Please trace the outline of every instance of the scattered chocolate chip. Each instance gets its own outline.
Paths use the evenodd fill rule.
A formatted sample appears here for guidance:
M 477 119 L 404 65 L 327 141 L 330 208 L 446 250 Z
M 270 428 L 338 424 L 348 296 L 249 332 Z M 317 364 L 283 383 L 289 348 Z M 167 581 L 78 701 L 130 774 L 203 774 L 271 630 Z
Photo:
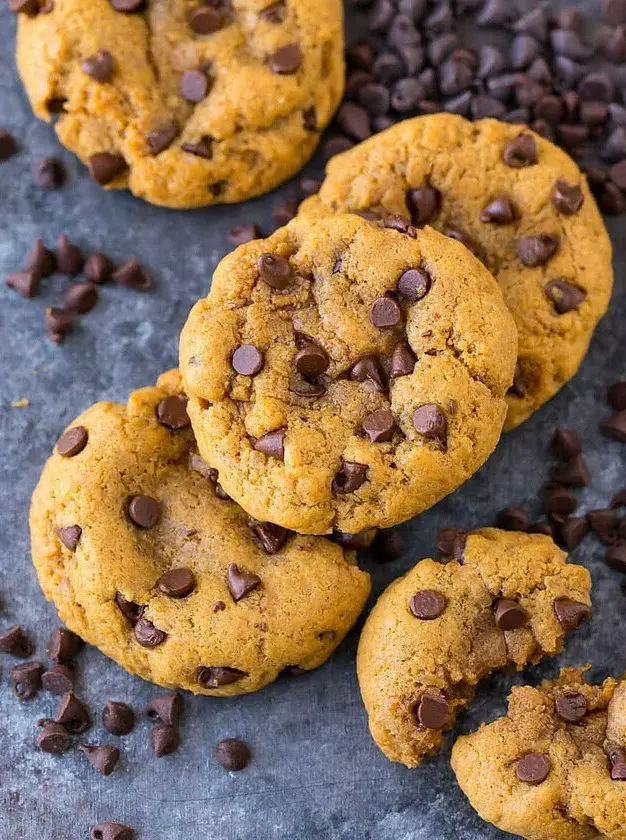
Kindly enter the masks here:
M 484 223 L 491 223 L 501 225 L 509 224 L 516 220 L 517 214 L 510 200 L 505 196 L 499 196 L 487 204 L 480 215 L 480 221 Z
M 619 542 L 610 548 L 609 548 L 605 556 L 605 561 L 609 566 L 617 571 L 626 572 L 626 542 Z
M 367 110 L 362 106 L 352 102 L 344 101 L 340 107 L 336 115 L 336 120 L 337 124 L 343 133 L 352 138 L 358 141 L 368 138 L 371 134 L 370 118 Z
M 17 144 L 13 136 L 9 132 L 4 129 L 0 129 L 0 161 L 5 161 L 17 153 Z M 36 3 L 36 0 L 31 0 L 31 1 Z M 29 0 L 25 1 L 29 3 Z
M 184 598 L 191 594 L 196 588 L 196 580 L 195 576 L 191 570 L 186 568 L 175 568 L 162 575 L 157 582 L 158 589 L 164 594 L 173 598 Z
M 396 326 L 401 322 L 402 314 L 398 304 L 392 297 L 386 296 L 375 299 L 370 310 L 370 320 L 373 325 L 380 329 L 392 328 Z
M 120 284 L 138 291 L 146 291 L 153 287 L 153 279 L 151 274 L 143 268 L 135 258 L 124 262 L 111 274 L 111 280 Z
M 392 229 L 409 236 L 412 238 L 416 238 L 416 230 L 408 218 L 397 214 L 387 216 L 383 221 L 385 227 Z
M 280 460 L 284 460 L 284 444 L 286 433 L 285 429 L 279 429 L 268 433 L 257 439 L 254 443 L 254 448 L 269 457 L 272 457 Z
M 58 454 L 63 457 L 72 457 L 80 453 L 85 447 L 88 441 L 88 433 L 86 428 L 79 425 L 71 428 L 64 432 L 57 442 L 56 446 Z
M 624 24 L 626 23 L 626 2 L 623 0 L 603 0 L 602 5 L 602 12 L 607 23 L 613 26 Z
M 54 343 L 61 343 L 66 335 L 73 330 L 75 322 L 75 313 L 71 310 L 60 308 L 51 307 L 46 309 L 45 314 L 45 322 L 49 337 Z
M 114 822 L 106 822 L 93 827 L 91 831 L 91 840 L 135 840 L 135 831 L 129 826 Z
M 503 159 L 505 164 L 510 167 L 517 169 L 527 167 L 536 164 L 538 160 L 538 152 L 535 139 L 529 134 L 522 133 L 513 140 L 508 142 L 505 146 L 503 152 Z
M 173 727 L 178 725 L 183 709 L 183 698 L 181 694 L 177 693 L 164 694 L 158 695 L 152 699 L 146 710 L 149 718 L 154 721 L 157 721 L 166 726 Z
M 26 270 L 34 270 L 38 272 L 40 277 L 47 277 L 54 273 L 56 266 L 56 257 L 53 251 L 47 248 L 41 239 L 37 239 L 34 246 L 28 253 L 26 257 Z
M 392 354 L 389 372 L 391 379 L 395 380 L 403 376 L 412 374 L 416 363 L 416 358 L 407 343 L 401 343 L 396 346 Z
M 509 506 L 501 511 L 498 515 L 497 520 L 497 527 L 509 531 L 517 531 L 524 532 L 528 531 L 530 524 L 530 514 L 526 509 L 514 506 Z
M 228 568 L 227 575 L 227 582 L 229 590 L 234 602 L 236 603 L 260 586 L 262 582 L 260 577 L 254 573 L 244 569 L 240 569 L 237 564 L 231 563 Z
M 58 706 L 55 718 L 55 722 L 64 726 L 68 732 L 79 734 L 84 732 L 90 727 L 90 719 L 88 711 L 81 701 L 71 692 L 67 692 L 62 696 Z
M 495 621 L 498 628 L 503 631 L 510 631 L 518 629 L 526 625 L 528 618 L 528 613 L 517 601 L 505 598 L 498 598 L 494 604 L 494 611 Z
M 101 83 L 105 83 L 110 82 L 113 76 L 114 68 L 113 58 L 110 52 L 103 50 L 99 51 L 81 62 L 81 67 L 84 72 L 95 81 Z
M 297 44 L 290 44 L 280 48 L 269 57 L 269 66 L 274 73 L 281 74 L 295 74 L 303 63 L 303 56 L 302 51 Z
M 517 761 L 516 768 L 516 772 L 517 778 L 521 781 L 531 785 L 539 785 L 546 779 L 550 771 L 551 765 L 550 759 L 547 755 L 540 753 L 529 753 Z
M 282 256 L 266 253 L 259 257 L 257 264 L 260 279 L 272 288 L 278 290 L 283 290 L 292 284 L 295 278 L 288 260 Z
M 131 601 L 127 600 L 118 592 L 115 597 L 115 602 L 118 608 L 126 620 L 134 626 L 141 616 L 144 608 L 140 605 Z
M 85 314 L 94 308 L 98 299 L 98 290 L 96 286 L 89 282 L 83 282 L 70 285 L 65 294 L 63 303 L 65 308 L 80 314 Z
M 166 640 L 167 634 L 155 627 L 153 623 L 144 617 L 140 617 L 135 624 L 134 631 L 135 637 L 138 643 L 144 647 L 150 648 L 158 646 Z
M 445 557 L 451 557 L 462 563 L 466 542 L 470 532 L 456 528 L 443 528 L 438 531 L 437 544 L 438 553 Z
M 188 22 L 190 27 L 196 34 L 203 35 L 211 34 L 222 28 L 224 24 L 224 20 L 219 8 L 209 5 L 201 5 L 189 11 Z
M 436 189 L 429 187 L 422 187 L 424 188 L 409 189 L 406 194 L 406 199 L 413 224 L 420 227 L 430 222 L 439 211 L 441 206 L 441 193 Z
M 56 663 L 66 664 L 72 660 L 80 651 L 84 645 L 83 640 L 76 634 L 64 627 L 58 627 L 50 635 L 47 648 L 48 656 Z
M 603 45 L 603 51 L 608 60 L 616 64 L 622 64 L 626 59 L 626 26 L 621 25 L 609 32 Z
M 346 137 L 338 136 L 339 137 L 334 137 L 324 143 L 322 148 L 323 150 L 324 159 L 328 160 L 336 155 L 348 150 L 354 146 L 354 143 Z
M 568 517 L 561 527 L 561 535 L 564 546 L 570 551 L 576 548 L 582 541 L 589 531 L 589 525 L 585 517 Z
M 180 129 L 177 121 L 170 121 L 170 122 L 155 130 L 148 134 L 146 138 L 151 154 L 155 156 L 170 147 L 173 142 L 180 135 Z
M 229 242 L 236 245 L 240 245 L 262 237 L 262 232 L 257 224 L 243 224 L 230 229 L 227 235 Z
M 584 200 L 584 196 L 580 185 L 571 185 L 562 179 L 558 179 L 554 186 L 552 194 L 552 201 L 558 212 L 564 215 L 572 215 L 576 213 L 582 205 Z
M 306 342 L 304 346 L 297 353 L 295 359 L 295 365 L 300 374 L 306 377 L 314 377 L 322 375 L 328 369 L 330 362 L 328 355 L 322 347 L 312 342 Z
M 447 421 L 445 416 L 441 409 L 435 404 L 424 404 L 416 409 L 413 416 L 413 423 L 416 431 L 427 439 L 432 440 L 444 449 L 447 447 Z
M 79 274 L 84 264 L 84 259 L 82 253 L 78 247 L 70 242 L 65 235 L 61 235 L 57 241 L 56 258 L 56 266 L 58 271 L 62 274 L 66 274 L 72 276 Z
M 181 97 L 188 102 L 196 104 L 202 101 L 207 95 L 209 91 L 209 79 L 207 75 L 200 70 L 191 70 L 183 73 L 179 83 L 179 90 Z
M 42 686 L 45 691 L 57 695 L 62 695 L 73 691 L 74 685 L 74 673 L 67 665 L 59 664 L 55 664 L 42 674 Z
M 183 395 L 171 395 L 162 399 L 158 404 L 156 408 L 156 415 L 159 423 L 172 430 L 180 430 L 190 427 L 190 421 L 187 412 L 187 398 Z
M 378 410 L 366 416 L 363 421 L 362 426 L 364 431 L 373 443 L 379 443 L 391 441 L 396 427 L 395 419 L 391 411 L 385 410 Z
M 559 246 L 559 236 L 551 234 L 541 234 L 537 236 L 530 236 L 522 238 L 518 243 L 517 250 L 519 256 L 523 264 L 529 267 L 533 267 L 544 265 L 556 252 Z
M 332 483 L 332 488 L 335 493 L 350 493 L 356 491 L 364 484 L 367 479 L 368 466 L 355 462 L 343 461 L 341 468 L 336 474 Z
M 450 722 L 451 712 L 449 704 L 443 696 L 431 694 L 424 694 L 421 699 L 417 708 L 416 712 L 418 723 L 426 729 L 440 730 L 447 726 Z
M 246 743 L 237 739 L 229 738 L 221 741 L 217 744 L 215 752 L 216 759 L 218 764 L 227 770 L 236 772 L 244 769 L 250 761 L 251 755 L 250 750 Z
M 135 716 L 131 707 L 125 703 L 111 700 L 106 703 L 102 713 L 102 723 L 105 729 L 113 735 L 124 736 L 130 733 L 134 727 L 135 720 Z
M 117 11 L 124 13 L 133 13 L 142 10 L 145 4 L 146 0 L 109 0 L 112 7 Z
M 369 548 L 375 540 L 377 533 L 377 529 L 370 529 L 357 533 L 350 533 L 337 530 L 333 531 L 331 540 L 346 549 L 353 550 L 363 550 Z
M 425 270 L 412 268 L 403 272 L 398 281 L 397 290 L 400 295 L 406 300 L 412 302 L 416 302 L 424 298 L 430 290 L 432 285 L 432 278 Z
M 70 749 L 72 741 L 71 736 L 63 725 L 53 722 L 49 722 L 44 725 L 37 739 L 37 745 L 42 751 L 50 754 L 59 755 L 65 753 Z
M 254 534 L 267 554 L 272 555 L 276 554 L 285 545 L 290 533 L 287 529 L 272 523 L 258 523 L 251 527 Z
M 84 273 L 88 280 L 96 284 L 101 284 L 109 280 L 113 272 L 113 267 L 111 263 L 105 255 L 101 253 L 94 253 L 86 261 L 84 267 Z
M 27 299 L 33 298 L 39 290 L 42 276 L 38 268 L 31 268 L 24 270 L 15 272 L 6 277 L 5 282 L 6 286 L 14 290 Z
M 581 722 L 587 714 L 588 706 L 585 696 L 579 692 L 573 691 L 567 691 L 558 696 L 555 701 L 555 709 L 558 716 L 567 723 L 575 724 Z
M 239 346 L 233 353 L 231 361 L 232 366 L 236 373 L 245 376 L 255 376 L 261 371 L 264 365 L 264 355 L 253 345 L 249 344 L 245 344 Z
M 5 653 L 21 659 L 26 659 L 33 653 L 33 645 L 23 630 L 19 625 L 15 625 L 5 632 L 0 634 L 0 653 Z
M 555 613 L 559 622 L 565 631 L 568 632 L 575 630 L 584 622 L 590 619 L 592 614 L 591 608 L 584 604 L 566 597 L 555 599 L 554 606 Z
M 594 533 L 600 541 L 607 545 L 613 545 L 617 538 L 617 513 L 615 509 L 608 508 L 589 511 L 586 515 L 589 524 Z
M 552 439 L 551 446 L 551 452 L 558 458 L 562 460 L 567 461 L 580 454 L 582 450 L 582 445 L 578 433 L 574 430 L 561 428 L 557 428 Z
M 88 165 L 89 173 L 94 180 L 103 187 L 118 177 L 127 169 L 127 164 L 123 156 L 118 154 L 102 152 L 93 155 L 89 158 Z
M 88 760 L 95 769 L 104 776 L 109 776 L 115 769 L 120 757 L 120 752 L 118 748 L 107 745 L 99 746 L 83 745 L 79 745 L 78 749 Z
M 193 155 L 206 159 L 211 159 L 213 155 L 213 138 L 207 135 L 200 138 L 200 140 L 196 142 L 187 142 L 182 144 L 182 150 Z
M 229 685 L 242 679 L 248 675 L 244 671 L 234 668 L 222 666 L 214 666 L 210 667 L 201 667 L 197 674 L 197 682 L 202 688 L 213 689 Z
M 441 616 L 445 609 L 446 605 L 446 597 L 441 593 L 434 590 L 421 590 L 411 597 L 409 601 L 409 606 L 412 613 L 418 619 L 427 621 L 436 619 Z
M 158 521 L 160 516 L 160 508 L 158 502 L 153 498 L 149 496 L 140 494 L 132 497 L 129 499 L 127 508 L 129 517 L 132 522 L 139 527 L 145 529 L 154 527 Z
M 158 758 L 174 753 L 178 748 L 180 744 L 180 734 L 177 727 L 158 724 L 154 726 L 150 734 L 150 739 L 154 755 Z
M 572 487 L 583 487 L 588 485 L 590 481 L 590 473 L 583 455 L 579 454 L 574 456 L 563 465 L 556 466 L 551 469 L 549 474 L 551 480 L 559 484 Z
M 44 668 L 41 662 L 29 662 L 15 665 L 11 670 L 11 682 L 13 691 L 16 697 L 22 701 L 31 699 L 36 696 L 41 686 L 41 678 Z
M 363 382 L 369 381 L 374 383 L 379 391 L 386 392 L 387 386 L 385 374 L 377 357 L 371 355 L 364 357 L 354 364 L 350 371 L 350 379 L 354 381 Z
M 378 532 L 372 544 L 372 552 L 375 562 L 381 565 L 390 562 L 397 560 L 403 555 L 405 548 L 405 542 L 403 537 L 399 530 L 395 529 L 385 529 Z
M 613 508 L 626 507 L 626 489 L 623 489 L 613 496 L 609 507 Z
M 586 292 L 566 280 L 558 279 L 550 282 L 545 286 L 545 291 L 547 296 L 552 302 L 558 314 L 565 314 L 576 309 L 583 303 L 586 298 Z
M 621 381 L 615 383 L 610 386 L 607 392 L 607 401 L 612 408 L 616 411 L 621 411 L 626 409 L 626 381 Z
M 58 159 L 51 157 L 47 157 L 36 160 L 32 167 L 32 175 L 35 186 L 42 189 L 57 189 L 61 187 L 65 181 L 66 173 L 63 163 Z

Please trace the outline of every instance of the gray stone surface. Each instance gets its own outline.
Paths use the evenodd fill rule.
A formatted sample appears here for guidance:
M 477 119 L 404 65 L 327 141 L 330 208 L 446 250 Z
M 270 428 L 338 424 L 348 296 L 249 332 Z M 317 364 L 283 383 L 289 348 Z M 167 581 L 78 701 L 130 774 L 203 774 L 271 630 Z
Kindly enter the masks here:
M 259 694 L 232 700 L 186 697 L 182 748 L 177 755 L 157 761 L 151 756 L 145 720 L 122 743 L 122 768 L 107 780 L 96 774 L 76 752 L 59 759 L 35 751 L 35 719 L 53 713 L 55 702 L 49 695 L 21 705 L 9 692 L 9 657 L 0 659 L 0 837 L 10 840 L 85 840 L 92 824 L 105 819 L 125 820 L 137 829 L 139 840 L 171 840 L 209 836 L 227 840 L 279 840 L 329 838 L 340 840 L 488 840 L 499 835 L 474 814 L 455 784 L 448 762 L 449 747 L 413 772 L 389 763 L 370 741 L 354 672 L 355 631 L 329 664 L 300 680 L 282 680 Z M 121 288 L 103 287 L 99 304 L 62 347 L 53 346 L 43 335 L 44 308 L 58 301 L 66 280 L 57 276 L 46 282 L 41 297 L 26 302 L 2 286 L 0 293 L 0 506 L 3 517 L 0 628 L 19 621 L 37 638 L 37 656 L 45 656 L 45 639 L 56 623 L 54 608 L 43 600 L 29 558 L 26 509 L 41 466 L 63 426 L 96 399 L 124 399 L 130 390 L 153 382 L 160 371 L 176 364 L 178 332 L 192 303 L 207 290 L 213 267 L 228 248 L 224 234 L 236 223 L 258 219 L 269 228 L 272 209 L 292 188 L 243 206 L 178 213 L 151 207 L 124 194 L 104 192 L 92 183 L 73 156 L 59 149 L 51 128 L 33 119 L 13 67 L 14 22 L 4 6 L 0 14 L 0 122 L 18 136 L 22 153 L 0 167 L 0 277 L 17 268 L 37 235 L 52 245 L 62 231 L 88 250 L 102 249 L 118 260 L 135 255 L 156 271 L 157 290 L 144 296 Z M 594 483 L 580 494 L 582 510 L 603 506 L 626 479 L 624 446 L 604 440 L 597 431 L 598 420 L 607 413 L 603 395 L 609 382 L 626 377 L 625 227 L 623 218 L 609 221 L 616 250 L 616 286 L 611 311 L 600 327 L 580 374 L 538 415 L 504 439 L 494 456 L 476 477 L 434 509 L 401 528 L 407 545 L 402 559 L 380 568 L 364 558 L 374 577 L 374 595 L 417 560 L 433 551 L 437 527 L 450 524 L 475 527 L 493 522 L 496 512 L 507 504 L 527 504 L 537 513 L 539 489 L 547 469 L 546 447 L 555 425 L 571 426 L 582 433 Z M 573 555 L 593 572 L 595 620 L 571 639 L 563 656 L 521 675 L 501 675 L 485 683 L 460 727 L 465 732 L 501 713 L 510 684 L 555 673 L 559 665 L 594 662 L 593 677 L 626 671 L 623 637 L 625 603 L 618 574 L 604 567 L 602 546 L 590 538 Z M 82 655 L 78 692 L 96 714 L 108 698 L 124 699 L 141 711 L 155 690 L 90 649 Z M 50 152 L 64 158 L 70 179 L 61 191 L 46 194 L 31 186 L 31 160 Z M 244 737 L 254 748 L 254 761 L 244 773 L 230 775 L 214 764 L 213 747 L 220 738 Z M 116 741 L 97 727 L 87 740 Z M 31 401 L 28 408 L 10 408 L 10 403 L 25 396 Z

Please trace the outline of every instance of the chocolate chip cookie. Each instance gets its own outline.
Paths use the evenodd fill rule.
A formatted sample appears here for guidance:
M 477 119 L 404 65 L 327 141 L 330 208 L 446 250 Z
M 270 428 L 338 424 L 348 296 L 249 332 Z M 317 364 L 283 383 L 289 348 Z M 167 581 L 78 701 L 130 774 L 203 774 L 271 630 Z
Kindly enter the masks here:
M 415 226 L 430 224 L 472 249 L 496 275 L 519 330 L 519 359 L 514 383 L 508 394 L 507 429 L 517 426 L 548 400 L 577 372 L 597 323 L 608 307 L 612 286 L 611 245 L 601 217 L 583 175 L 569 156 L 545 139 L 521 127 L 488 119 L 473 124 L 456 115 L 440 114 L 407 120 L 331 160 L 320 194 L 306 201 L 299 212 L 309 214 L 350 209 L 381 215 L 398 214 L 410 217 Z
M 78 155 L 100 185 L 126 189 L 154 204 L 180 208 L 239 201 L 266 192 L 296 173 L 312 154 L 341 97 L 344 83 L 342 0 L 236 0 L 212 0 L 206 3 L 189 0 L 62 0 L 45 2 L 20 4 L 17 50 L 18 68 L 36 116 L 46 120 L 56 118 L 56 131 L 62 143 Z
M 269 238 L 242 245 L 217 266 L 209 296 L 194 306 L 181 337 L 181 367 L 189 400 L 189 411 L 201 454 L 217 470 L 226 491 L 253 516 L 306 534 L 336 533 L 341 540 L 376 527 L 388 527 L 430 507 L 472 475 L 487 458 L 499 439 L 506 411 L 505 394 L 512 381 L 517 347 L 515 326 L 493 277 L 467 249 L 429 228 L 418 231 L 403 218 L 388 218 L 383 225 L 349 213 L 317 219 L 298 218 Z
M 458 781 L 473 806 L 483 818 L 504 831 L 532 840 L 588 840 L 604 836 L 617 839 L 626 837 L 626 682 L 609 678 L 599 685 L 591 685 L 584 680 L 582 669 L 563 669 L 556 681 L 545 681 L 537 688 L 526 686 L 513 688 L 509 699 L 507 715 L 456 741 L 452 753 L 452 765 Z
M 457 543 L 457 560 L 445 563 L 426 558 L 385 590 L 368 617 L 359 643 L 357 666 L 359 682 L 373 738 L 388 758 L 413 768 L 442 745 L 444 732 L 453 726 L 457 714 L 472 700 L 477 683 L 493 671 L 510 666 L 519 669 L 562 650 L 565 635 L 590 617 L 590 575 L 584 567 L 566 563 L 566 556 L 549 537 L 486 528 L 468 535 L 464 544 Z
M 216 474 L 198 457 L 178 373 L 173 371 L 161 377 L 157 386 L 133 392 L 127 404 L 97 403 L 76 419 L 59 439 L 33 496 L 30 519 L 33 558 L 42 588 L 68 627 L 130 671 L 161 685 L 212 695 L 231 695 L 254 691 L 273 681 L 284 669 L 295 674 L 321 665 L 345 636 L 363 608 L 370 588 L 369 576 L 355 567 L 353 554 L 325 539 L 296 536 L 281 528 L 252 520 L 225 494 Z

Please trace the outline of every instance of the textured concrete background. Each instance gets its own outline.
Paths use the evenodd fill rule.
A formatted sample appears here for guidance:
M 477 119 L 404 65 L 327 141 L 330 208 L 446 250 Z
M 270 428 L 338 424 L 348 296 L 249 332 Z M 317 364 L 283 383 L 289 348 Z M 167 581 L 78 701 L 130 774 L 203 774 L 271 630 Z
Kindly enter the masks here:
M 35 750 L 36 719 L 54 712 L 55 698 L 41 694 L 34 702 L 20 704 L 9 691 L 9 657 L 0 660 L 0 837 L 15 840 L 85 840 L 93 823 L 112 818 L 135 826 L 139 840 L 179 840 L 209 835 L 224 840 L 278 840 L 326 838 L 341 840 L 485 840 L 503 836 L 476 817 L 457 787 L 448 764 L 449 748 L 414 771 L 390 764 L 370 741 L 354 672 L 355 631 L 328 665 L 298 680 L 283 680 L 259 694 L 232 700 L 187 697 L 180 753 L 160 760 L 152 758 L 145 721 L 122 741 L 122 767 L 108 779 L 100 777 L 78 753 L 55 758 Z M 90 403 L 103 398 L 124 400 L 130 390 L 153 382 L 159 372 L 176 364 L 178 332 L 192 303 L 206 292 L 213 267 L 228 249 L 225 234 L 236 223 L 258 220 L 269 228 L 272 208 L 294 190 L 287 185 L 277 193 L 244 206 L 179 213 L 154 208 L 124 194 L 105 192 L 92 183 L 74 157 L 60 149 L 51 128 L 33 119 L 13 65 L 14 21 L 3 3 L 0 20 L 0 122 L 18 137 L 22 153 L 0 166 L 0 277 L 18 268 L 37 235 L 52 246 L 61 232 L 88 250 L 102 249 L 118 260 L 136 256 L 155 271 L 157 290 L 144 296 L 122 288 L 103 287 L 99 304 L 62 347 L 51 344 L 43 334 L 44 307 L 57 303 L 67 280 L 58 276 L 46 281 L 41 296 L 29 302 L 0 287 L 0 506 L 4 523 L 0 568 L 0 628 L 20 621 L 38 640 L 37 656 L 44 657 L 46 636 L 56 624 L 54 608 L 44 602 L 29 560 L 27 517 L 29 498 L 43 462 L 63 427 Z M 616 287 L 611 310 L 598 331 L 579 375 L 537 416 L 503 439 L 496 454 L 475 478 L 427 514 L 401 528 L 407 547 L 402 559 L 381 568 L 370 563 L 376 595 L 393 578 L 433 551 L 436 532 L 441 525 L 475 527 L 492 523 L 498 510 L 508 504 L 527 504 L 537 514 L 538 492 L 547 470 L 546 448 L 555 425 L 571 426 L 581 433 L 594 482 L 581 495 L 581 511 L 603 506 L 626 481 L 625 446 L 604 440 L 597 431 L 598 420 L 607 413 L 603 398 L 608 383 L 626 376 L 626 226 L 622 217 L 609 222 L 616 250 Z M 502 675 L 484 684 L 460 728 L 465 732 L 502 712 L 510 684 L 555 674 L 559 665 L 594 662 L 594 678 L 626 671 L 626 650 L 623 643 L 624 601 L 618 574 L 604 567 L 602 546 L 590 537 L 572 556 L 593 572 L 594 622 L 572 637 L 562 658 L 520 675 Z M 155 690 L 90 649 L 82 655 L 78 693 L 96 713 L 108 698 L 124 700 L 141 710 Z M 69 180 L 64 189 L 47 194 L 31 186 L 31 159 L 47 154 L 60 155 L 68 166 Z M 230 735 L 244 738 L 254 747 L 254 762 L 241 774 L 227 774 L 212 758 L 215 742 Z M 88 734 L 92 743 L 117 741 L 97 727 Z M 29 408 L 10 408 L 11 401 L 28 397 Z

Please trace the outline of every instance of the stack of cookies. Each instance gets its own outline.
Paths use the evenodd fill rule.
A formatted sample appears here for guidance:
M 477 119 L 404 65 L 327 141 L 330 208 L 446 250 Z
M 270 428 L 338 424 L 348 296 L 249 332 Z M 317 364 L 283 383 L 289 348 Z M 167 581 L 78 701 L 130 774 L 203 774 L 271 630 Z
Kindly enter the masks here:
M 165 686 L 217 697 L 256 691 L 281 675 L 314 669 L 326 660 L 358 619 L 370 591 L 369 576 L 356 565 L 356 550 L 369 546 L 376 534 L 427 510 L 470 478 L 493 452 L 503 431 L 521 424 L 575 374 L 611 295 L 611 245 L 584 177 L 570 158 L 548 141 L 515 125 L 441 114 L 407 120 L 333 159 L 319 193 L 303 203 L 298 216 L 267 239 L 243 244 L 217 266 L 209 295 L 193 307 L 180 339 L 180 368 L 130 396 L 127 404 L 97 403 L 77 418 L 60 437 L 33 496 L 31 526 L 33 557 L 43 589 L 70 628 L 132 672 Z M 200 5 L 184 20 L 159 1 L 150 3 L 150 34 L 138 3 L 98 0 L 97 44 L 92 19 L 79 0 L 65 0 L 64 14 L 75 7 L 75 69 L 58 75 L 53 55 L 43 87 L 25 57 L 58 20 L 55 14 L 32 14 L 20 27 L 21 70 L 37 113 L 46 116 L 62 101 L 57 131 L 103 185 L 124 186 L 155 203 L 176 207 L 237 200 L 265 191 L 297 170 L 311 153 L 342 92 L 341 9 L 335 0 L 299 5 L 296 17 L 280 1 L 229 28 L 229 4 Z M 566 635 L 591 616 L 590 575 L 571 563 L 549 537 L 485 529 L 456 539 L 447 562 L 426 559 L 384 592 L 366 622 L 358 652 L 358 675 L 373 737 L 389 759 L 414 767 L 442 745 L 442 735 L 471 700 L 478 681 L 499 668 L 524 666 L 561 651 Z M 626 740 L 621 684 L 587 687 L 580 672 L 565 672 L 556 684 L 516 691 L 508 717 L 456 744 L 453 767 L 476 809 L 495 824 L 532 838 L 568 837 L 625 836 Z M 152 86 L 153 60 L 160 66 L 159 32 L 177 54 L 176 98 L 166 73 Z M 612 803 L 613 824 L 594 800 L 597 789 Z M 253 82 L 259 74 L 273 95 L 258 100 Z M 189 39 L 189 25 L 197 35 L 229 30 L 229 37 Z M 588 722 L 583 745 L 575 725 Z M 125 95 L 142 106 L 128 113 Z

